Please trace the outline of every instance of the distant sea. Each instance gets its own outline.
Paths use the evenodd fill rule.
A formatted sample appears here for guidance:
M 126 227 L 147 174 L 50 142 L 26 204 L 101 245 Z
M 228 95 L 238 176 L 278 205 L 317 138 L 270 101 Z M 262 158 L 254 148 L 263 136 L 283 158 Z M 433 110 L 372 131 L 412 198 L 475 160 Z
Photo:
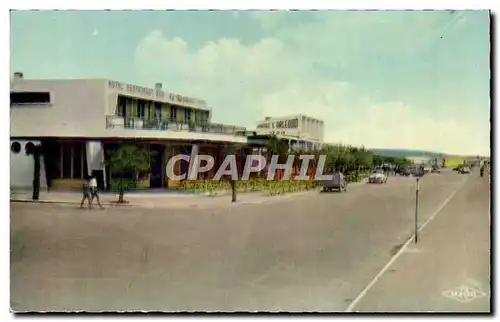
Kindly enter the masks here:
M 401 149 L 379 149 L 375 148 L 371 150 L 377 155 L 391 157 L 441 157 L 446 155 L 446 154 L 435 152 L 421 150 Z

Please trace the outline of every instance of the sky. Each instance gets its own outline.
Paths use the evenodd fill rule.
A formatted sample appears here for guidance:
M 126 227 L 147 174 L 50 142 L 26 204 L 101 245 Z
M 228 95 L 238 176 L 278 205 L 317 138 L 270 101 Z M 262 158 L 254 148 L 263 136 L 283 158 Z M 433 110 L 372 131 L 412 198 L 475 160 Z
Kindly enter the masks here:
M 213 110 L 212 121 L 254 127 L 266 116 L 302 114 L 325 120 L 325 142 L 361 145 L 370 148 L 394 148 L 419 149 L 455 154 L 490 155 L 490 110 L 489 11 L 13 11 L 11 15 L 11 72 L 22 71 L 26 78 L 105 78 L 150 87 L 161 81 L 165 90 L 206 100 Z

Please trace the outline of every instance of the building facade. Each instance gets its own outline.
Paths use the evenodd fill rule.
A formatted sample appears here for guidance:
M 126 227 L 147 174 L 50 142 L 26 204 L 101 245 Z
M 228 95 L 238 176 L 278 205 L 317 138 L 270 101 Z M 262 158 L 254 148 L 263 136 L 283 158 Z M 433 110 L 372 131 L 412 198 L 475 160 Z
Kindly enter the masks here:
M 291 148 L 300 149 L 320 149 L 323 143 L 324 137 L 324 122 L 320 120 L 300 114 L 299 115 L 295 115 L 280 117 L 267 117 L 262 121 L 257 124 L 256 131 L 257 135 L 275 135 L 278 137 L 289 140 Z
M 42 185 L 48 185 L 55 188 L 76 188 L 81 186 L 82 179 L 88 174 L 96 174 L 103 189 L 108 187 L 112 177 L 105 162 L 108 151 L 125 142 L 144 145 L 156 153 L 151 162 L 151 174 L 141 182 L 144 187 L 175 187 L 179 182 L 169 182 L 165 175 L 165 165 L 170 156 L 180 153 L 207 153 L 220 157 L 222 147 L 233 144 L 247 144 L 247 138 L 240 133 L 245 131 L 244 127 L 211 123 L 212 111 L 203 100 L 164 91 L 159 83 L 153 88 L 149 88 L 102 79 L 50 80 L 25 79 L 22 74 L 16 73 L 11 81 L 10 106 L 11 169 L 10 173 L 11 187 L 30 187 L 33 179 L 33 158 L 24 154 L 27 144 L 43 145 L 45 151 L 50 151 L 44 157 L 42 164 Z M 177 162 L 175 172 L 183 172 L 188 165 Z
M 143 146 L 152 152 L 149 173 L 134 178 L 139 188 L 180 188 L 183 180 L 171 180 L 166 176 L 168 160 L 176 154 L 209 154 L 215 158 L 214 170 L 201 174 L 200 178 L 211 178 L 222 162 L 229 146 L 238 147 L 236 161 L 241 176 L 247 154 L 268 155 L 266 147 L 270 136 L 274 135 L 288 141 L 290 148 L 319 149 L 323 141 L 324 126 L 322 121 L 302 115 L 266 119 L 258 124 L 256 131 L 249 132 L 245 127 L 216 123 L 212 123 L 212 111 L 203 100 L 165 91 L 159 83 L 151 88 L 104 79 L 43 80 L 25 79 L 21 73 L 16 73 L 11 81 L 10 101 L 10 174 L 11 188 L 27 188 L 32 186 L 34 175 L 34 158 L 25 153 L 29 144 L 42 146 L 41 177 L 41 187 L 60 189 L 80 188 L 83 180 L 88 175 L 95 175 L 102 189 L 110 189 L 116 176 L 111 173 L 107 160 L 110 151 L 125 143 Z M 175 163 L 172 170 L 177 175 L 187 173 L 190 166 L 188 162 L 181 161 Z

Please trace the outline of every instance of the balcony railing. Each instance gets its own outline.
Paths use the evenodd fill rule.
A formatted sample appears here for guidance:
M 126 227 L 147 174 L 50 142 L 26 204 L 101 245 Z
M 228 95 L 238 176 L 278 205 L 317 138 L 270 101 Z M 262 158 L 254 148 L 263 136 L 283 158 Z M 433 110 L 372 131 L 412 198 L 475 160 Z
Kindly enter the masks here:
M 201 122 L 191 126 L 187 122 L 162 120 L 154 119 L 131 117 L 125 117 L 113 115 L 108 115 L 106 118 L 106 128 L 120 128 L 133 129 L 152 130 L 175 131 L 195 132 L 244 136 L 244 128 L 236 126 L 232 126 L 220 124 L 211 124 L 207 122 Z

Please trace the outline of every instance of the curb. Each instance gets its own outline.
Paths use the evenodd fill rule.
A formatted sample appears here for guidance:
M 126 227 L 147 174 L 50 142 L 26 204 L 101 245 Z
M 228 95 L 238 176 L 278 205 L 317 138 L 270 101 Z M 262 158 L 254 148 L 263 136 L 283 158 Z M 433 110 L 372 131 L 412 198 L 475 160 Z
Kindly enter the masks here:
M 81 202 L 69 201 L 45 200 L 41 200 L 21 199 L 10 199 L 10 202 L 17 203 L 21 203 L 42 204 L 58 204 L 75 205 L 79 205 L 80 203 Z M 103 206 L 124 207 L 137 207 L 137 205 L 125 204 L 112 203 L 106 202 L 102 202 L 101 205 Z
M 242 201 L 237 201 L 236 204 L 257 204 L 273 200 L 286 199 L 294 197 L 299 197 L 317 194 L 319 194 L 319 189 L 313 189 L 313 190 L 298 192 L 294 192 L 278 195 L 272 195 L 264 193 L 256 200 Z M 101 202 L 102 206 L 115 207 L 138 208 L 150 208 L 153 206 L 158 209 L 174 209 L 199 206 L 199 203 L 195 202 L 190 204 L 176 205 L 166 207 L 156 206 L 149 204 L 122 204 L 106 202 Z M 10 202 L 15 203 L 47 204 L 75 205 L 79 205 L 80 201 L 68 201 L 46 200 L 18 199 L 12 198 L 11 197 Z M 216 197 L 230 196 L 230 193 L 223 193 L 221 194 L 216 194 L 212 195 L 206 194 L 200 196 L 207 197 Z M 364 181 L 347 184 L 350 185 L 359 185 L 364 183 L 368 180 L 364 179 Z M 243 194 L 250 193 L 261 193 L 259 192 L 246 192 Z M 209 205 L 212 206 L 220 206 L 218 205 Z

